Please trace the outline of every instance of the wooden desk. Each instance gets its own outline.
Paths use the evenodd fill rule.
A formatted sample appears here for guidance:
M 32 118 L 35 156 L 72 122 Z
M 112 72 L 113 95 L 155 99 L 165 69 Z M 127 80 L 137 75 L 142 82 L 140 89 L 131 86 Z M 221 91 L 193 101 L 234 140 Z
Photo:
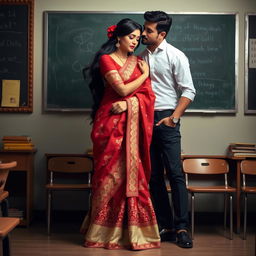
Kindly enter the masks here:
M 34 163 L 34 155 L 36 152 L 36 150 L 30 151 L 17 151 L 19 150 L 12 151 L 8 151 L 0 150 L 0 161 L 4 162 L 15 161 L 17 162 L 17 166 L 10 170 L 9 176 L 7 180 L 6 188 L 9 192 L 10 199 L 16 197 L 13 194 L 14 188 L 14 184 L 21 187 L 25 188 L 25 195 L 21 195 L 25 198 L 25 204 L 22 210 L 24 210 L 24 216 L 19 225 L 28 226 L 30 225 L 32 214 L 33 191 L 33 185 Z M 21 172 L 26 175 L 26 184 L 21 184 L 17 183 L 21 180 L 14 180 L 12 176 Z M 14 207 L 10 203 L 10 208 Z

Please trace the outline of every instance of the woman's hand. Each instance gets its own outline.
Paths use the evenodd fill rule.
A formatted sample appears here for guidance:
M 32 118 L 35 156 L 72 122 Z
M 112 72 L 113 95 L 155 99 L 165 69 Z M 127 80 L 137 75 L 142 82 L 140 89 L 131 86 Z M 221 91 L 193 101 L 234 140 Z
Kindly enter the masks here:
M 127 110 L 127 102 L 125 101 L 118 101 L 112 104 L 111 112 L 115 114 L 118 114 L 123 112 Z
M 138 65 L 142 73 L 143 74 L 145 74 L 148 78 L 149 74 L 149 67 L 147 63 L 143 60 L 138 60 Z

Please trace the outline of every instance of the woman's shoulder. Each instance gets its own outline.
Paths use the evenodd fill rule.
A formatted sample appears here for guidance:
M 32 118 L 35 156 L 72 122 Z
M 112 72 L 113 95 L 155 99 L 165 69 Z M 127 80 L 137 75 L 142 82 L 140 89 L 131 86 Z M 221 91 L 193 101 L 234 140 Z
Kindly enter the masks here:
M 100 60 L 110 60 L 111 59 L 110 55 L 106 54 L 103 54 L 100 58 Z
M 103 64 L 110 64 L 114 63 L 113 58 L 108 54 L 103 54 L 100 58 L 100 63 Z
M 101 56 L 100 59 L 99 63 L 102 74 L 104 74 L 109 71 L 112 70 L 117 70 L 117 68 L 115 62 L 111 56 L 107 54 L 105 54 Z

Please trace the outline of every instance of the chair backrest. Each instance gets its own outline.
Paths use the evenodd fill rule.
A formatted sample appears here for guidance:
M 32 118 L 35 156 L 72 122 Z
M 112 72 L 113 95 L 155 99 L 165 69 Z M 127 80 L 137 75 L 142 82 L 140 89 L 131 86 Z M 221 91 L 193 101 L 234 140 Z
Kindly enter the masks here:
M 227 161 L 223 159 L 194 158 L 192 159 L 184 159 L 183 162 L 183 170 L 185 174 L 186 180 L 186 184 L 188 187 L 188 176 L 189 174 L 202 175 L 216 175 L 220 174 L 224 175 L 224 179 L 223 180 L 225 184 L 225 186 L 228 186 L 227 174 L 229 171 L 229 166 Z
M 13 162 L 3 163 L 0 162 L 0 192 L 3 191 L 5 186 L 6 182 L 9 172 L 10 169 L 15 167 L 17 164 L 17 162 L 15 161 L 11 161 Z
M 88 173 L 89 178 L 88 179 L 89 184 L 91 179 L 90 175 L 93 170 L 93 163 L 91 158 L 87 157 L 68 157 L 62 156 L 64 157 L 53 157 L 48 160 L 48 164 L 47 168 L 50 173 L 50 183 L 53 183 L 53 177 L 54 173 L 58 174 L 79 174 Z
M 252 186 L 253 183 L 255 188 L 255 180 L 251 185 L 250 183 L 250 179 L 247 180 L 246 177 L 246 175 L 256 175 L 256 160 L 242 160 L 241 163 L 241 170 L 243 182 L 242 181 L 242 186 L 244 187 L 248 186 L 246 185 Z M 249 184 L 246 184 L 247 183 Z
M 251 175 L 256 175 L 256 160 L 245 160 L 241 161 L 241 173 Z
M 61 172 L 66 173 L 64 172 L 71 173 L 78 173 L 91 172 L 93 167 L 92 166 L 92 161 L 90 158 L 82 157 L 52 157 L 54 158 L 50 158 L 48 162 L 48 170 L 54 172 Z
M 226 160 L 222 159 L 211 159 L 203 158 L 200 158 L 196 159 L 184 159 L 183 162 L 183 169 L 185 173 L 196 174 L 223 174 L 228 173 L 229 169 L 229 166 Z

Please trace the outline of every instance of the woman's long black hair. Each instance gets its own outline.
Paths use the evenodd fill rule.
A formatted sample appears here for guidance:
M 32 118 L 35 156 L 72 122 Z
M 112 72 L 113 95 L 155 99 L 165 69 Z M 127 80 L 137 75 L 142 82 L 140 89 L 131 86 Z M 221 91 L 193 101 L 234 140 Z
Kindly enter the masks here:
M 83 71 L 84 78 L 86 79 L 89 74 L 90 79 L 89 86 L 91 91 L 93 99 L 93 103 L 91 115 L 92 123 L 94 120 L 97 109 L 98 109 L 104 94 L 104 83 L 103 78 L 100 72 L 99 61 L 100 57 L 105 54 L 110 54 L 117 49 L 116 45 L 118 41 L 117 37 L 125 36 L 131 33 L 135 30 L 139 29 L 142 34 L 142 26 L 136 22 L 130 19 L 126 18 L 118 22 L 117 26 L 112 35 L 101 47 L 96 53 L 92 62 L 89 66 L 84 68 Z M 140 45 L 138 44 L 137 48 Z

